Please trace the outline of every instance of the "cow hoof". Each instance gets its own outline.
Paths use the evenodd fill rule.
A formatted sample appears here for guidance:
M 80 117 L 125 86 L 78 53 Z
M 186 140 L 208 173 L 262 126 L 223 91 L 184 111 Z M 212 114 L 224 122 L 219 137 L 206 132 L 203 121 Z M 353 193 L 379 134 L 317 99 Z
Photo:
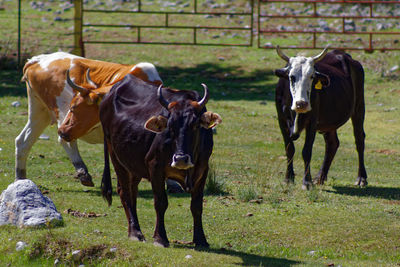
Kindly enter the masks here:
M 88 172 L 83 169 L 79 169 L 76 174 L 76 177 L 79 178 L 80 181 L 82 185 L 90 187 L 94 187 L 94 183 L 93 183 L 91 175 Z
M 368 185 L 367 179 L 363 177 L 358 177 L 356 182 L 355 184 L 356 186 L 365 187 Z
M 154 240 L 153 244 L 158 247 L 162 247 L 166 248 L 169 247 L 169 243 L 168 241 L 158 240 Z
M 210 245 L 205 241 L 203 242 L 195 243 L 195 247 L 199 249 L 205 249 L 209 248 Z
M 285 179 L 284 182 L 288 185 L 293 185 L 294 183 L 294 178 L 292 179 Z
M 302 190 L 310 190 L 312 187 L 312 183 L 308 183 L 310 182 L 302 184 Z
M 326 179 L 319 177 L 315 178 L 313 181 L 313 185 L 324 185 L 324 184 L 326 180 Z
M 184 193 L 184 191 L 178 182 L 177 182 L 173 180 L 169 179 L 166 181 L 167 187 L 167 191 L 170 193 Z
M 145 242 L 146 241 L 144 235 L 140 232 L 136 232 L 138 233 L 133 233 L 129 234 L 129 239 L 134 240 L 132 241 L 136 241 Z

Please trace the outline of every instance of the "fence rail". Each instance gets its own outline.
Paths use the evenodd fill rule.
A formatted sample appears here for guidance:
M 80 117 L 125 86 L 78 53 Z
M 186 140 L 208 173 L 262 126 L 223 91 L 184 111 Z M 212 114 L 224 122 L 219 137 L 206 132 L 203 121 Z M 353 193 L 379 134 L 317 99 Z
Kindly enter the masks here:
M 288 39 L 290 35 L 296 35 L 291 39 L 296 39 L 297 44 L 280 45 L 285 48 L 319 49 L 324 47 L 327 42 L 333 43 L 332 48 L 338 48 L 350 50 L 364 50 L 368 52 L 372 52 L 377 49 L 382 51 L 389 50 L 400 50 L 399 40 L 400 38 L 400 14 L 399 10 L 400 6 L 400 1 L 378 1 L 314 0 L 259 0 L 258 7 L 258 48 L 272 48 L 275 46 L 271 43 L 261 44 L 262 40 L 262 36 L 272 37 L 275 41 Z M 371 25 L 375 21 L 377 25 L 384 25 L 377 22 L 390 19 L 396 21 L 396 25 L 392 24 L 391 27 L 380 26 L 380 30 Z M 337 40 L 333 37 L 328 38 L 327 36 L 341 36 L 347 36 L 347 42 L 343 37 Z M 386 10 L 388 13 L 382 16 L 382 11 L 378 11 L 379 8 Z M 285 21 L 285 26 L 279 25 L 279 21 Z M 344 10 L 351 5 L 349 12 Z M 300 41 L 302 35 L 307 37 Z M 392 14 L 394 10 L 397 14 Z M 294 7 L 298 7 L 297 11 Z

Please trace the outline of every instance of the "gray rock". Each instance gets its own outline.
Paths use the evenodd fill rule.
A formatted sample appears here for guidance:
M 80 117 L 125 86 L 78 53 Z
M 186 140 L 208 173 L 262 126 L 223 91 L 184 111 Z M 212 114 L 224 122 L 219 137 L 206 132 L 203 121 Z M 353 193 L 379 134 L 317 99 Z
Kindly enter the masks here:
M 26 227 L 43 226 L 47 224 L 56 225 L 62 222 L 62 215 L 57 211 L 55 206 L 51 199 L 43 195 L 37 186 L 29 179 L 25 179 L 23 180 L 18 180 L 9 185 L 7 189 L 3 191 L 0 197 L 0 225 L 11 224 L 21 227 Z
M 77 250 L 73 251 L 71 255 L 72 255 L 72 259 L 75 261 L 79 261 L 81 258 L 82 254 L 80 250 Z
M 10 104 L 14 107 L 18 107 L 22 105 L 21 104 L 19 101 L 15 101 Z
M 24 249 L 26 246 L 27 248 L 27 243 L 23 242 L 24 241 L 20 241 L 16 243 L 16 251 L 20 251 Z

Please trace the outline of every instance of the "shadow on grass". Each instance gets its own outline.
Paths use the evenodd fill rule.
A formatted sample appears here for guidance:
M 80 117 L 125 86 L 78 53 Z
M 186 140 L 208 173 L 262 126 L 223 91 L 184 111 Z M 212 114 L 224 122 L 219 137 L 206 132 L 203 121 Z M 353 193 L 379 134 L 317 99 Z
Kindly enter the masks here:
M 214 63 L 203 63 L 191 68 L 168 67 L 157 67 L 158 70 L 166 86 L 170 86 L 175 88 L 202 91 L 201 83 L 205 83 L 209 87 L 212 99 L 219 100 L 274 100 L 275 78 L 273 84 L 266 83 L 273 75 L 272 70 L 262 69 L 257 69 L 252 72 L 244 71 L 241 66 L 224 66 Z
M 191 68 L 169 67 L 157 67 L 165 85 L 179 89 L 197 90 L 202 93 L 202 88 L 201 83 L 205 83 L 209 87 L 212 99 L 219 100 L 273 100 L 275 84 L 275 78 L 273 83 L 265 83 L 270 79 L 273 74 L 271 70 L 262 69 L 258 69 L 252 72 L 244 71 L 241 66 L 224 66 L 214 63 L 202 63 Z M 26 90 L 25 83 L 21 83 L 22 72 L 15 69 L 8 68 L 0 71 L 0 97 L 7 96 L 26 96 Z
M 400 200 L 400 188 L 384 187 L 369 186 L 365 188 L 353 187 L 335 186 L 333 187 L 335 191 L 331 190 L 327 190 L 327 192 L 344 195 L 364 197 L 373 197 L 382 199 L 393 200 Z
M 238 257 L 242 259 L 242 263 L 237 263 L 237 265 L 244 266 L 268 266 L 287 267 L 300 264 L 302 262 L 279 258 L 275 258 L 257 255 L 228 249 L 223 248 L 219 249 L 213 248 L 196 248 L 196 250 L 210 253 L 221 254 L 229 256 Z M 174 244 L 174 248 L 192 249 L 194 245 L 178 244 Z

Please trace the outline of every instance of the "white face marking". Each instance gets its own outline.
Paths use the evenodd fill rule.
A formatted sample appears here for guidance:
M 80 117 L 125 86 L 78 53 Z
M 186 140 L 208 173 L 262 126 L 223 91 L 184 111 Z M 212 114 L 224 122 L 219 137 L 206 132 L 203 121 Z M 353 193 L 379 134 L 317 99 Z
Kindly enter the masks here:
M 55 52 L 57 53 L 48 54 L 44 54 L 32 57 L 33 58 L 29 59 L 27 63 L 33 63 L 38 62 L 42 69 L 44 69 L 46 72 L 48 67 L 53 61 L 63 59 L 67 59 L 82 58 L 65 52 Z
M 307 103 L 306 110 L 301 110 L 301 112 L 306 112 L 311 110 L 310 100 L 310 96 L 313 76 L 315 71 L 313 58 L 309 57 L 298 56 L 290 58 L 290 68 L 289 75 L 290 89 L 293 99 L 291 109 L 297 111 L 298 109 L 295 103 L 301 101 Z
M 130 70 L 132 71 L 137 67 L 142 69 L 143 72 L 146 73 L 150 82 L 159 81 L 163 82 L 162 81 L 154 65 L 150 63 L 144 62 L 142 62 L 137 64 Z

